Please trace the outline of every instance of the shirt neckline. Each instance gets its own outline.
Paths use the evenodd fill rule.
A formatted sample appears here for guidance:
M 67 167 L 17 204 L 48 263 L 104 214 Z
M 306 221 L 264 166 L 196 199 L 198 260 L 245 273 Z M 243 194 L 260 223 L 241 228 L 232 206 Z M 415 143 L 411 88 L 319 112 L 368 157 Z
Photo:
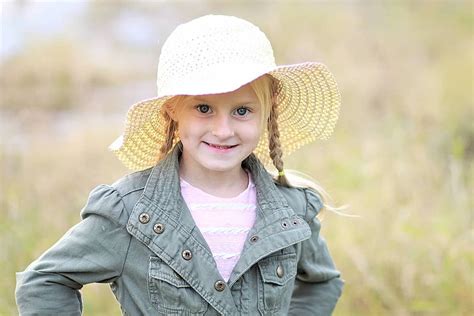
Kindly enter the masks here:
M 204 195 L 212 199 L 217 200 L 226 200 L 228 201 L 233 200 L 240 199 L 244 196 L 248 195 L 250 189 L 254 187 L 255 186 L 253 182 L 249 172 L 246 171 L 246 172 L 248 176 L 248 184 L 246 188 L 241 192 L 237 195 L 232 197 L 222 197 L 216 196 L 206 192 L 199 188 L 194 186 L 185 180 L 181 177 L 180 178 L 180 184 L 183 189 L 184 186 L 184 188 L 188 187 L 198 192 L 199 194 Z

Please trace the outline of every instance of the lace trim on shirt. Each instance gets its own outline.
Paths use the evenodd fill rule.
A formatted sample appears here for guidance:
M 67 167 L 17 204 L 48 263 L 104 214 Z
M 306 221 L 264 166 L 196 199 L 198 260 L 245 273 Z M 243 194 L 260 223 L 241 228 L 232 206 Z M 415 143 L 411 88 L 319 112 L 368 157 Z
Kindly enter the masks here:
M 203 227 L 201 228 L 200 229 L 201 233 L 211 234 L 216 233 L 222 233 L 235 234 L 248 233 L 250 230 L 250 228 L 236 227 Z
M 250 203 L 230 203 L 226 202 L 222 203 L 215 202 L 217 203 L 190 203 L 190 205 L 189 205 L 192 209 L 197 211 L 204 210 L 209 211 L 207 210 L 212 210 L 212 211 L 216 210 L 223 211 L 232 210 L 232 211 L 240 209 L 243 211 L 247 211 L 255 209 L 255 205 Z

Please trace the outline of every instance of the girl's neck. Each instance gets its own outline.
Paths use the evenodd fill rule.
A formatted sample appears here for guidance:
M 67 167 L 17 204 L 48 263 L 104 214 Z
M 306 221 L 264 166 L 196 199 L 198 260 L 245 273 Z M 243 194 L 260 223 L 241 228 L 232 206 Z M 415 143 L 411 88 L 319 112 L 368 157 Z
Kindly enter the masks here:
M 237 196 L 241 193 L 248 187 L 249 177 L 245 170 L 241 168 L 235 170 L 219 172 L 220 171 L 215 171 L 187 168 L 185 164 L 180 164 L 180 168 L 179 171 L 180 177 L 193 186 L 209 194 L 219 197 L 228 198 Z

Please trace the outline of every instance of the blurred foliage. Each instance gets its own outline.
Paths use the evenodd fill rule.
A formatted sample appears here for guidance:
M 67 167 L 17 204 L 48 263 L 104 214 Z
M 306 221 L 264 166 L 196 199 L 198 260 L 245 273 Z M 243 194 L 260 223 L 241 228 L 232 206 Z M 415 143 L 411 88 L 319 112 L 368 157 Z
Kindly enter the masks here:
M 16 111 L 31 107 L 43 111 L 69 110 L 76 107 L 85 102 L 88 93 L 94 89 L 101 89 L 123 82 L 127 80 L 126 70 L 119 64 L 109 64 L 105 58 L 100 59 L 92 54 L 88 47 L 79 45 L 73 40 L 64 36 L 45 40 L 39 40 L 27 44 L 24 50 L 2 62 L 2 71 L 4 75 L 0 77 L 0 85 L 2 96 L 0 105 L 3 109 Z
M 16 314 L 13 292 L 15 272 L 22 270 L 79 220 L 78 216 L 90 190 L 99 183 L 110 183 L 127 172 L 105 148 L 120 132 L 127 107 L 133 102 L 153 96 L 158 51 L 165 38 L 177 24 L 207 13 L 233 14 L 248 19 L 261 27 L 271 40 L 279 65 L 317 59 L 327 64 L 338 80 L 343 99 L 340 119 L 333 139 L 307 147 L 288 157 L 286 166 L 306 172 L 318 180 L 338 204 L 350 204 L 348 212 L 360 215 L 357 219 L 327 213 L 323 225 L 323 233 L 346 283 L 344 294 L 334 315 L 470 315 L 473 310 L 473 191 L 474 185 L 473 10 L 470 1 L 398 1 L 374 2 L 278 1 L 240 1 L 126 2 L 90 1 L 80 14 L 52 38 L 30 32 L 22 50 L 1 60 L 0 136 L 0 230 L 2 278 L 0 293 L 0 315 Z M 84 288 L 85 315 L 107 315 L 120 313 L 110 291 L 103 285 L 89 285 Z M 21 1 L 20 13 L 33 5 L 28 1 Z

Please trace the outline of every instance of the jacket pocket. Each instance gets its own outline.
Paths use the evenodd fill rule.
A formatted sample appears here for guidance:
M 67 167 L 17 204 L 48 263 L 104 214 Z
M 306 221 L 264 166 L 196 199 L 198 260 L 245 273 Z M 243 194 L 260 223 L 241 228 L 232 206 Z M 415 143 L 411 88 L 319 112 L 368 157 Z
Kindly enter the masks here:
M 200 315 L 206 312 L 208 304 L 188 283 L 165 263 L 160 259 L 156 257 L 150 257 L 148 287 L 151 302 L 158 311 L 166 315 Z
M 283 254 L 275 255 L 265 258 L 258 262 L 258 266 L 260 279 L 258 282 L 258 299 L 259 311 L 264 312 L 281 311 L 282 307 L 288 307 L 290 302 L 297 270 L 297 258 L 295 253 Z

